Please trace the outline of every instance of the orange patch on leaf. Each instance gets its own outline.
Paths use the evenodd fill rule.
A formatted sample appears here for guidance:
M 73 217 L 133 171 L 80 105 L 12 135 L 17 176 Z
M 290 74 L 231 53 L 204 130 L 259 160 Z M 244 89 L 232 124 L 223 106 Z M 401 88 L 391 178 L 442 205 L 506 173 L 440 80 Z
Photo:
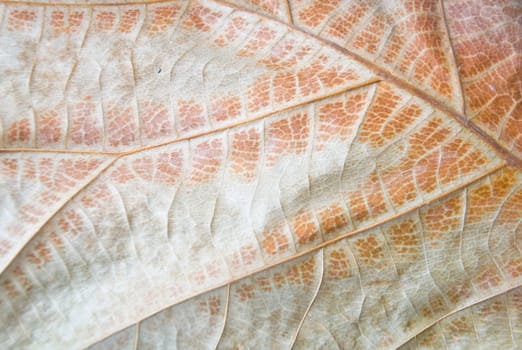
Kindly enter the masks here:
M 255 297 L 255 290 L 253 285 L 245 283 L 240 284 L 236 289 L 236 294 L 239 299 L 239 301 L 244 302 L 251 299 Z
M 368 96 L 368 91 L 347 95 L 344 101 L 338 101 L 324 104 L 320 107 L 319 111 L 318 150 L 324 149 L 328 145 L 331 140 L 338 138 L 345 142 L 356 130 L 356 124 L 364 108 L 366 100 Z
M 276 103 L 283 103 L 288 102 L 294 99 L 296 94 L 296 76 L 292 73 L 280 73 L 275 76 L 273 82 L 274 94 L 274 98 Z
M 344 249 L 340 248 L 331 251 L 326 261 L 327 263 L 326 272 L 327 270 L 327 277 L 332 280 L 341 280 L 349 277 L 353 274 L 350 268 L 350 263 L 348 259 L 347 255 Z
M 72 122 L 70 136 L 72 142 L 77 145 L 82 145 L 91 146 L 97 144 L 101 141 L 101 132 L 99 124 L 95 114 L 96 105 L 91 101 L 91 97 L 85 97 L 82 102 L 77 103 L 72 107 L 71 116 Z
M 408 153 L 410 159 L 417 159 L 421 158 L 430 151 L 443 143 L 450 135 L 450 130 L 443 126 L 443 121 L 439 116 L 431 119 L 418 130 L 411 134 L 408 139 L 409 145 Z
M 251 0 L 252 4 L 256 6 L 258 6 L 263 10 L 271 14 L 275 15 L 279 14 L 282 10 L 281 7 L 284 6 L 281 1 L 277 0 Z
M 266 48 L 271 40 L 275 39 L 276 32 L 269 28 L 265 26 L 261 26 L 251 37 L 241 50 L 237 51 L 237 55 L 241 57 L 249 57 L 254 56 L 257 52 L 262 50 Z
M 58 143 L 61 139 L 63 130 L 62 121 L 58 114 L 55 110 L 49 110 L 42 113 L 37 116 L 38 124 L 37 122 L 38 128 L 37 139 L 39 145 L 49 145 Z
M 14 9 L 9 13 L 7 21 L 7 27 L 8 31 L 15 32 L 17 31 L 22 32 L 28 32 L 32 31 L 36 24 L 36 11 L 18 9 Z
M 504 202 L 507 195 L 518 181 L 516 173 L 513 169 L 506 168 L 499 174 L 495 174 L 490 177 L 490 183 L 484 183 L 478 186 L 473 186 L 469 191 L 469 203 L 467 217 L 467 223 L 476 223 L 496 215 L 499 205 Z
M 134 118 L 134 114 L 131 107 L 126 108 L 113 104 L 107 112 L 108 134 L 108 139 L 110 146 L 117 147 L 121 145 L 125 146 L 129 145 L 135 141 L 137 127 Z
M 462 227 L 462 221 L 463 199 L 460 195 L 442 200 L 431 206 L 427 209 L 423 216 L 423 220 L 425 229 L 426 245 L 429 247 L 438 247 L 445 233 L 458 230 Z
M 381 260 L 384 256 L 384 252 L 383 243 L 374 235 L 368 235 L 367 237 L 363 238 L 356 239 L 354 243 L 360 262 L 365 265 L 372 266 L 377 268 L 381 267 Z
M 282 253 L 288 250 L 289 246 L 289 242 L 287 237 L 279 227 L 277 227 L 263 233 L 263 239 L 261 243 L 261 246 L 265 254 L 274 256 Z
M 319 93 L 321 89 L 321 80 L 319 75 L 326 67 L 328 59 L 327 57 L 323 55 L 304 68 L 300 69 L 297 74 L 300 92 L 303 96 L 307 96 Z
M 312 258 L 302 261 L 292 266 L 286 270 L 285 275 L 288 284 L 293 285 L 302 285 L 309 286 L 314 284 L 315 264 L 316 262 L 314 256 Z
M 203 109 L 201 105 L 193 99 L 189 100 L 179 99 L 178 101 L 179 115 L 179 127 L 182 132 L 185 132 L 195 130 L 205 125 L 206 121 L 203 113 Z
M 127 164 L 126 165 L 125 163 L 115 167 L 115 169 L 110 172 L 110 178 L 114 181 L 120 183 L 125 183 L 136 178 L 135 177 L 134 175 L 131 171 Z
M 339 203 L 335 203 L 319 210 L 318 216 L 320 221 L 320 224 L 325 235 L 331 234 L 341 229 L 345 229 L 349 222 L 348 216 L 345 211 Z
M 58 10 L 54 10 L 51 14 L 51 19 L 50 23 L 53 28 L 55 35 L 60 34 L 77 33 L 81 24 L 83 20 L 84 12 L 74 11 L 67 15 L 67 22 L 64 11 Z
M 191 7 L 188 13 L 187 17 L 182 23 L 183 27 L 188 28 L 195 28 L 205 32 L 209 32 L 211 28 L 223 15 L 223 13 L 217 12 L 199 4 L 198 4 Z
M 305 24 L 310 27 L 315 27 L 319 25 L 339 4 L 341 0 L 314 0 L 311 5 L 306 8 L 302 10 L 298 13 L 298 18 Z
M 118 31 L 122 33 L 130 33 L 135 27 L 138 21 L 140 11 L 138 10 L 140 9 L 128 9 L 130 10 L 126 10 L 120 18 L 120 22 L 118 27 Z
M 274 165 L 276 161 L 285 155 L 291 154 L 298 155 L 304 153 L 308 145 L 308 141 L 310 130 L 308 115 L 304 112 L 299 112 L 288 118 L 280 119 L 272 122 L 268 127 L 268 137 L 267 144 L 268 150 L 267 161 L 267 165 L 270 166 Z
M 355 49 L 363 50 L 373 55 L 377 52 L 377 50 L 383 39 L 385 31 L 390 24 L 391 20 L 388 16 L 382 15 L 374 14 L 370 20 L 369 24 L 356 36 L 354 41 L 352 45 Z
M 22 269 L 20 266 L 16 266 L 13 270 L 13 274 L 19 286 L 23 289 L 24 293 L 27 293 L 31 291 L 33 287 L 32 283 L 27 276 L 27 275 Z
M 300 47 L 298 52 L 291 54 L 292 50 L 294 50 L 296 43 L 295 39 L 291 38 L 290 39 L 284 38 L 276 44 L 271 50 L 269 54 L 265 57 L 259 60 L 258 59 L 258 63 L 265 66 L 271 70 L 276 71 L 289 70 L 295 67 L 299 61 L 302 61 L 311 48 Z M 308 51 L 302 52 L 307 49 Z
M 85 207 L 90 208 L 94 208 L 98 207 L 103 203 L 111 202 L 112 198 L 111 192 L 106 184 L 100 184 L 93 186 L 88 186 L 82 193 L 80 197 L 80 201 Z
M 102 11 L 96 15 L 96 28 L 101 31 L 106 31 L 110 30 L 114 27 L 116 16 L 114 12 L 106 11 Z
M 33 224 L 37 223 L 46 213 L 45 211 L 33 205 L 30 204 L 26 204 L 21 206 L 21 216 L 22 220 Z
M 134 119 L 134 113 L 131 107 L 126 108 L 118 105 L 113 104 L 107 112 L 106 118 L 109 127 L 108 130 L 108 139 L 110 146 L 117 147 L 121 145 L 126 146 L 132 144 L 136 139 L 137 126 Z
M 176 184 L 179 179 L 181 173 L 183 162 L 183 158 L 182 151 L 174 151 L 169 153 L 162 153 L 158 155 L 157 164 L 157 170 L 156 177 L 159 181 L 168 185 L 172 185 Z
M 31 127 L 29 119 L 25 118 L 18 121 L 14 122 L 8 127 L 7 140 L 9 143 L 26 142 L 30 141 L 31 133 Z
M 520 66 L 522 55 L 520 48 L 520 6 L 513 6 L 503 2 L 477 1 L 465 1 L 447 5 L 449 31 L 456 34 L 453 40 L 454 48 L 466 98 L 466 105 L 473 121 L 492 136 L 519 155 L 522 155 L 522 82 L 522 76 Z
M 497 272 L 496 268 L 492 266 L 488 267 L 484 267 L 485 271 L 484 271 L 479 275 L 477 279 L 478 287 L 483 290 L 488 290 L 495 287 L 499 286 L 502 281 L 502 279 L 501 275 Z
M 258 252 L 254 244 L 247 244 L 249 245 L 242 246 L 239 250 L 232 253 L 231 265 L 233 271 L 243 268 L 243 267 L 251 265 L 256 261 Z
M 382 129 L 382 137 L 379 143 L 381 146 L 398 135 L 406 129 L 410 125 L 416 121 L 420 116 L 422 111 L 421 107 L 413 103 L 409 104 L 396 113 L 393 118 L 390 119 Z
M 407 161 L 398 166 L 383 171 L 381 175 L 384 186 L 392 201 L 397 207 L 413 201 L 417 198 L 417 189 L 415 185 L 415 182 L 412 171 L 408 166 L 411 162 Z
M 371 9 L 370 5 L 367 3 L 357 3 L 349 6 L 347 10 L 342 12 L 339 16 L 332 20 L 328 25 L 327 33 L 337 38 L 341 39 L 350 33 L 352 33 L 352 28 L 360 22 Z
M 246 23 L 245 19 L 238 17 L 234 17 L 225 27 L 223 34 L 217 37 L 214 42 L 219 46 L 223 47 L 228 45 L 236 39 L 245 27 Z
M 151 182 L 154 177 L 154 161 L 153 157 L 149 156 L 145 156 L 133 160 L 132 163 L 133 168 L 140 178 L 146 181 Z
M 473 145 L 469 141 L 465 141 L 457 137 L 442 148 L 442 160 L 439 166 L 439 179 L 442 184 L 447 184 L 455 179 L 456 174 L 467 175 L 487 164 L 487 159 L 479 149 L 473 149 Z
M 13 299 L 14 299 L 21 295 L 20 291 L 19 291 L 17 286 L 13 281 L 9 279 L 5 279 L 2 283 L 2 285 L 6 292 L 7 296 Z
M 387 205 L 383 193 L 378 176 L 374 171 L 368 175 L 366 183 L 365 182 L 361 189 L 348 194 L 347 200 L 349 204 L 349 208 L 352 214 L 351 216 L 355 224 L 356 223 L 361 223 L 371 218 L 375 218 L 387 211 Z
M 223 142 L 219 139 L 214 139 L 210 141 L 204 141 L 196 145 L 193 150 L 192 159 L 192 180 L 195 182 L 204 182 L 213 179 L 220 167 L 222 163 L 224 156 Z
M 18 169 L 18 165 L 19 161 L 17 159 L 13 158 L 3 158 L 1 161 L 0 174 L 7 177 L 12 177 L 16 176 Z
M 461 316 L 461 317 L 453 319 L 450 323 L 445 326 L 445 332 L 454 337 L 461 337 L 467 334 L 471 335 L 475 333 L 474 327 L 472 322 L 469 318 L 465 316 Z
M 408 219 L 393 225 L 388 228 L 385 232 L 389 235 L 391 244 L 395 253 L 402 258 L 407 257 L 408 254 L 418 254 L 421 250 L 420 242 L 419 238 L 420 230 L 412 219 Z
M 34 246 L 34 247 L 32 251 L 29 253 L 27 257 L 29 261 L 39 269 L 43 267 L 44 265 L 50 261 L 51 261 L 51 252 L 49 248 L 44 242 L 40 241 Z
M 271 78 L 269 74 L 265 74 L 257 78 L 253 84 L 249 87 L 247 91 L 248 109 L 251 112 L 256 112 L 264 108 L 269 106 L 270 102 L 270 98 Z
M 505 268 L 509 275 L 514 279 L 521 277 L 522 277 L 522 257 L 520 257 L 509 261 L 509 262 Z
M 179 6 L 161 6 L 154 9 L 152 14 L 152 18 L 151 22 L 149 26 L 149 31 L 154 32 L 162 32 L 168 29 L 175 21 L 177 15 L 180 8 Z
M 230 167 L 234 173 L 240 176 L 245 180 L 249 181 L 255 178 L 258 166 L 258 162 L 260 158 L 260 132 L 254 128 L 250 128 L 250 129 L 232 133 L 232 148 L 230 154 Z
M 390 85 L 383 84 L 379 86 L 373 102 L 368 109 L 367 116 L 363 122 L 360 129 L 359 138 L 361 142 L 367 142 L 374 147 L 381 147 L 388 141 L 382 131 L 382 127 L 392 122 L 395 116 L 393 112 L 399 103 L 400 99 L 400 96 L 394 92 Z M 399 121 L 393 124 L 398 126 L 403 125 Z M 393 137 L 393 134 L 389 134 L 388 137 Z
M 216 296 L 212 296 L 207 299 L 199 301 L 199 309 L 203 312 L 207 313 L 212 316 L 218 315 L 220 313 L 221 307 L 221 299 Z
M 312 212 L 307 211 L 300 214 L 295 217 L 292 222 L 293 231 L 297 238 L 297 244 L 304 245 L 316 241 L 320 239 L 318 232 L 318 227 L 314 216 Z
M 58 221 L 58 227 L 65 233 L 74 237 L 81 233 L 85 227 L 82 219 L 80 215 L 77 211 L 71 210 L 67 210 L 64 214 Z
M 422 315 L 426 318 L 430 319 L 439 317 L 447 312 L 447 305 L 443 296 L 443 295 L 437 292 L 429 294 L 428 301 L 421 311 Z
M 256 280 L 256 284 L 258 288 L 259 288 L 264 292 L 270 292 L 273 290 L 271 282 L 269 278 L 265 276 L 259 276 L 254 280 Z
M 169 116 L 170 114 L 168 110 L 162 103 L 151 101 L 146 101 L 143 106 L 144 108 L 142 116 L 142 121 L 141 125 L 144 134 L 147 139 L 154 139 L 158 137 L 168 136 L 168 135 L 172 134 L 173 130 Z
M 68 177 L 75 180 L 79 180 L 83 179 L 90 174 L 91 170 L 96 169 L 102 162 L 101 160 L 84 158 L 86 159 L 78 159 L 74 160 L 72 159 L 68 159 L 60 160 L 59 165 L 59 169 L 63 171 Z

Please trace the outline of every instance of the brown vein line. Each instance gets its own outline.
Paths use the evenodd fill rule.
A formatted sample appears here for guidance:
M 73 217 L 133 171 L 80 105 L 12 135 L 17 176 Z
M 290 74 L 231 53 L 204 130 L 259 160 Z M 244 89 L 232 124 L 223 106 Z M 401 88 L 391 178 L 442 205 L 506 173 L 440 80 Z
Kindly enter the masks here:
M 291 0 L 286 0 L 287 13 L 288 19 L 289 17 L 289 21 L 293 26 L 294 22 L 294 19 L 291 4 Z
M 479 341 L 478 333 L 476 325 L 476 321 L 474 316 L 472 312 L 471 311 L 470 318 L 473 329 L 473 331 L 475 338 L 477 346 L 479 343 L 480 345 L 480 339 Z
M 54 7 L 58 6 L 65 7 L 74 7 L 87 8 L 98 7 L 121 6 L 146 5 L 160 3 L 173 2 L 173 0 L 156 0 L 146 1 L 148 0 L 134 1 L 111 2 L 105 3 L 100 2 L 86 3 L 71 3 L 51 2 L 27 1 L 5 0 L 0 0 L 0 4 L 4 4 L 14 6 L 18 5 L 23 6 L 35 6 Z
M 444 29 L 449 45 L 452 59 L 457 72 L 458 81 L 461 98 L 461 104 L 462 108 L 461 113 L 466 116 L 466 108 L 465 104 L 464 91 L 461 79 L 456 56 L 453 42 L 451 37 L 445 8 L 444 4 L 444 0 L 440 0 L 439 5 L 441 9 L 442 19 L 444 25 Z
M 447 114 L 462 126 L 486 143 L 511 165 L 516 167 L 522 170 L 522 160 L 505 148 L 475 124 L 468 120 L 466 116 L 460 113 L 453 108 L 446 105 L 441 101 L 423 90 L 415 86 L 402 78 L 398 77 L 392 72 L 380 66 L 358 54 L 295 25 L 286 23 L 275 17 L 256 12 L 240 6 L 229 3 L 225 0 L 208 0 L 222 5 L 230 7 L 238 11 L 246 12 L 278 23 L 292 30 L 313 38 L 318 41 L 363 65 L 377 74 L 384 80 L 388 81 L 398 87 L 423 100 L 435 108 Z
M 135 326 L 135 335 L 134 339 L 133 350 L 137 350 L 139 345 L 139 340 L 140 326 L 140 322 L 137 322 Z
M 274 115 L 305 106 L 308 104 L 316 103 L 351 91 L 361 89 L 368 86 L 382 81 L 381 77 L 376 77 L 357 84 L 341 89 L 313 98 L 304 101 L 290 106 L 285 107 L 251 118 L 239 121 L 235 123 L 209 130 L 203 131 L 199 133 L 178 138 L 166 141 L 161 143 L 142 147 L 127 151 L 120 152 L 120 156 L 125 156 L 152 149 L 175 143 L 194 139 L 216 133 L 230 129 L 270 117 Z
M 106 165 L 100 168 L 100 170 L 96 173 L 87 181 L 81 186 L 62 203 L 54 212 L 50 214 L 48 218 L 44 220 L 41 224 L 30 237 L 28 237 L 26 241 L 19 246 L 17 252 L 7 261 L 3 267 L 0 266 L 0 276 L 2 276 L 4 272 L 8 270 L 11 265 L 14 261 L 25 249 L 33 240 L 48 222 L 60 211 L 75 197 L 83 190 L 96 180 L 99 176 L 111 167 L 120 157 L 114 157 L 112 160 L 108 161 Z
M 86 346 L 81 347 L 86 348 L 105 339 L 118 332 L 155 315 L 165 310 L 203 294 L 216 290 L 225 286 L 230 285 L 239 281 L 293 260 L 322 249 L 344 239 L 360 234 L 364 233 L 381 225 L 391 222 L 407 215 L 431 203 L 445 198 L 499 171 L 504 168 L 507 164 L 500 164 L 485 173 L 475 177 L 446 192 L 440 194 L 430 199 L 424 201 L 414 206 L 399 213 L 383 219 L 378 222 L 343 234 L 328 241 L 321 243 L 316 246 L 298 253 L 294 255 L 272 263 L 238 276 L 209 288 L 199 291 L 187 296 L 148 314 L 133 323 L 127 324 L 115 330 L 99 339 L 94 341 Z
M 213 350 L 217 350 L 223 336 L 228 318 L 229 309 L 230 301 L 230 293 L 231 285 L 227 284 L 226 298 L 225 313 L 224 311 L 223 321 L 223 325 L 219 335 L 218 341 L 216 343 Z
M 515 347 L 518 342 L 516 338 L 515 337 L 514 330 L 512 322 L 513 322 L 511 313 L 510 312 L 512 305 L 510 298 L 509 300 L 504 294 L 504 303 L 503 303 L 506 309 L 507 321 L 509 328 L 512 343 Z
M 306 317 L 309 313 L 319 294 L 319 292 L 323 283 L 324 277 L 325 264 L 324 261 L 324 248 L 319 251 L 321 254 L 321 273 L 319 283 L 312 298 L 312 299 L 306 309 L 292 338 L 289 349 L 294 349 L 295 343 L 304 323 L 306 319 Z
M 149 145 L 125 151 L 103 151 L 81 150 L 55 149 L 20 148 L 0 148 L 0 153 L 5 152 L 30 152 L 53 153 L 89 154 L 104 155 L 109 155 L 121 157 L 157 148 L 176 143 L 190 140 L 220 132 L 260 120 L 285 112 L 305 106 L 309 104 L 316 103 L 352 91 L 364 88 L 382 81 L 381 77 L 376 77 L 357 84 L 306 100 L 302 102 L 275 110 L 255 117 L 243 120 L 217 128 L 211 129 L 194 134 L 169 140 L 161 143 Z
M 522 288 L 522 281 L 520 283 L 513 285 L 507 287 L 499 290 L 492 294 L 484 297 L 475 301 L 471 301 L 467 304 L 453 310 L 449 312 L 435 320 L 429 323 L 420 329 L 415 332 L 412 332 L 412 335 L 396 346 L 396 350 L 397 349 L 404 345 L 426 330 L 437 324 L 443 320 L 457 313 L 480 304 L 490 300 L 497 297 L 504 295 L 518 288 Z
M 21 152 L 49 153 L 73 154 L 78 154 L 101 155 L 107 155 L 116 156 L 120 155 L 120 152 L 103 151 L 85 150 L 52 149 L 40 148 L 0 148 L 0 153 Z

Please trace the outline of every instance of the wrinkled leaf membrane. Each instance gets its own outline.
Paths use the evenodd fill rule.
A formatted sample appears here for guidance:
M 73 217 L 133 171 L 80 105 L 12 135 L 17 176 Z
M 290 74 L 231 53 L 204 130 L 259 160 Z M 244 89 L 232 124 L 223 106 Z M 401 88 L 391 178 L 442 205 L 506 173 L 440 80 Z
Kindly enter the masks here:
M 32 3 L 10 0 L 1 3 L 0 60 L 0 342 L 5 349 L 329 349 L 520 348 L 522 344 L 522 8 L 519 1 L 457 0 L 434 1 L 266 0 L 124 2 L 61 1 Z

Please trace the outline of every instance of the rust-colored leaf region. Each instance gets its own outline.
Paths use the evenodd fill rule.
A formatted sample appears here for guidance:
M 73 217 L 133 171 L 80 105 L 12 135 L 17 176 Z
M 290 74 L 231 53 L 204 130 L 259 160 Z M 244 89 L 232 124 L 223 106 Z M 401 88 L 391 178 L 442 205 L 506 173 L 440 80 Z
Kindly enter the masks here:
M 96 0 L 0 1 L 0 348 L 9 349 L 521 349 L 522 343 L 522 3 L 517 0 Z

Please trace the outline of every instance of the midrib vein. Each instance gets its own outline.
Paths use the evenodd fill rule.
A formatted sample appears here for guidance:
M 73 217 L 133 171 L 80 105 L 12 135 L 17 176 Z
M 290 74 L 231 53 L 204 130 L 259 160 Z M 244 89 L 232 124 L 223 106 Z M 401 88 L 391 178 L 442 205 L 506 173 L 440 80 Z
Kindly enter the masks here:
M 459 101 L 462 105 L 462 114 L 466 116 L 466 110 L 464 89 L 462 83 L 459 70 L 458 68 L 457 57 L 455 53 L 455 50 L 448 23 L 445 6 L 444 5 L 444 0 L 439 0 L 440 12 L 441 10 L 444 33 L 447 39 L 451 54 L 450 58 L 457 74 L 461 101 Z
M 98 2 L 86 3 L 78 3 L 56 2 L 27 1 L 5 0 L 0 0 L 0 4 L 16 5 L 29 6 L 39 6 L 54 7 L 58 6 L 63 7 L 78 7 L 82 8 L 103 7 L 121 6 L 144 5 L 152 5 L 158 3 L 174 2 L 172 0 L 153 0 L 149 1 L 145 0 L 132 1 L 111 2 L 105 3 Z

